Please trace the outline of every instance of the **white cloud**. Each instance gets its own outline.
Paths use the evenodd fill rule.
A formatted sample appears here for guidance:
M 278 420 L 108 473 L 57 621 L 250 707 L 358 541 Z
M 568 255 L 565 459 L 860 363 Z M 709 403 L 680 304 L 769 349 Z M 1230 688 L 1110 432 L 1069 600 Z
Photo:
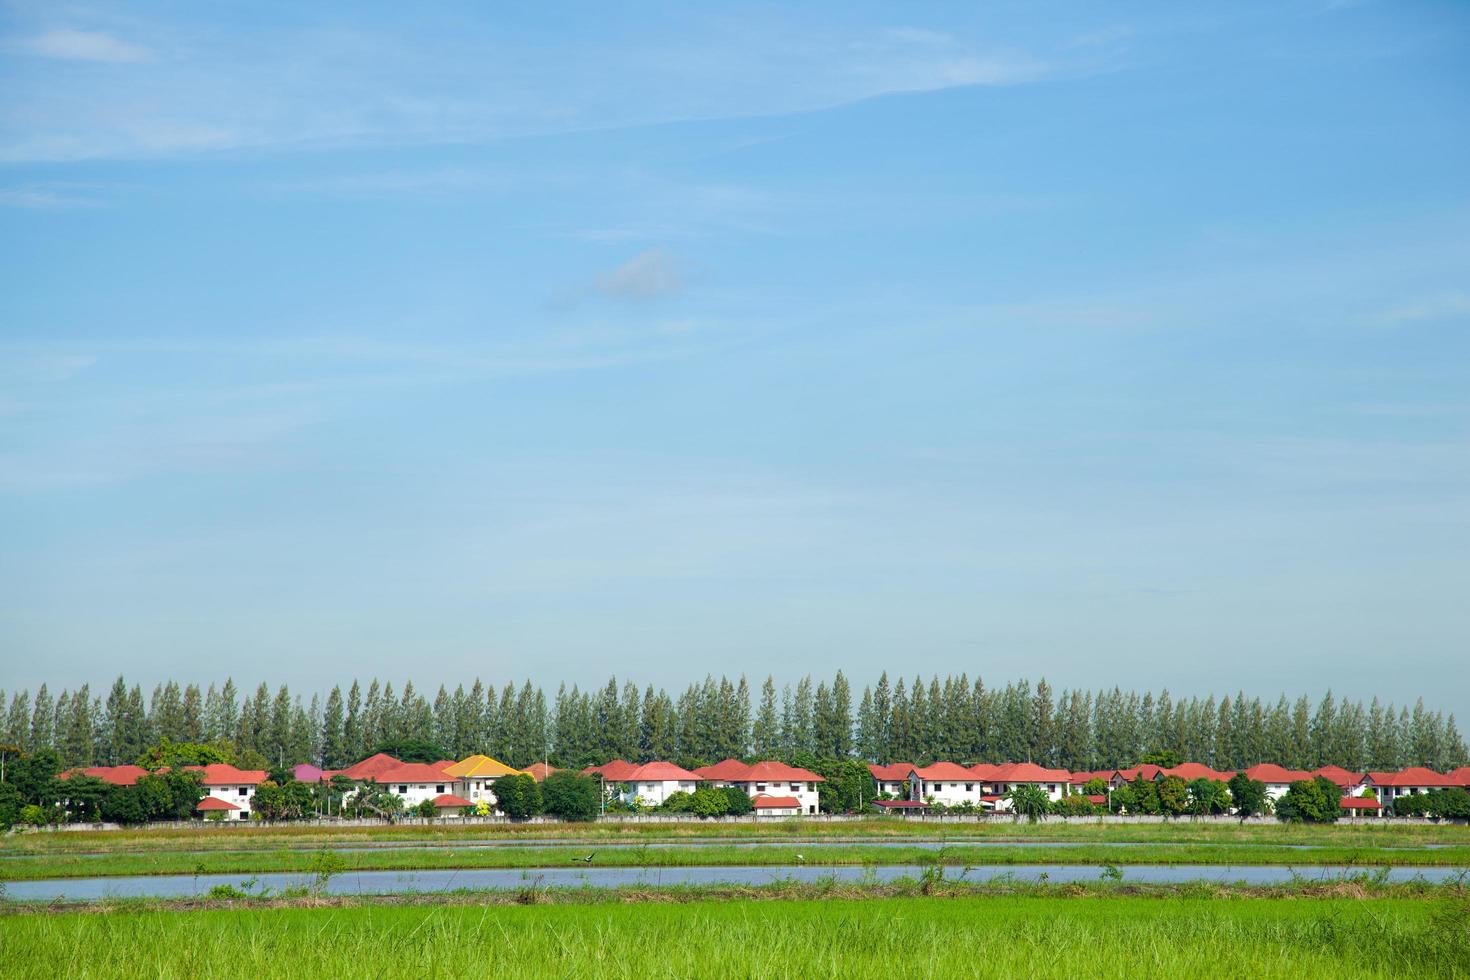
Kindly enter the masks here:
M 607 295 L 638 299 L 650 299 L 677 291 L 682 283 L 678 270 L 671 256 L 664 249 L 654 248 L 643 251 L 617 269 L 600 277 L 595 285 L 598 291 Z
M 36 55 L 63 60 L 115 63 L 145 61 L 149 56 L 147 49 L 102 32 L 59 28 L 22 41 L 17 47 Z

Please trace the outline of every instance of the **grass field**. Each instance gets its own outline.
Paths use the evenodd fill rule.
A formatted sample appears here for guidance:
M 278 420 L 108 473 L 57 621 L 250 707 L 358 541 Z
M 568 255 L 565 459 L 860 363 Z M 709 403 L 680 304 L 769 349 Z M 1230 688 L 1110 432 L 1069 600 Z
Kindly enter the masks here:
M 1379 867 L 1388 865 L 1470 867 L 1470 846 L 1389 850 L 1381 847 L 1327 845 L 1307 850 L 1272 844 L 1253 845 L 1167 843 L 1121 848 L 1089 843 L 1078 846 L 981 846 L 959 842 L 939 848 L 901 845 L 869 846 L 858 844 L 783 844 L 635 847 L 592 849 L 597 867 L 773 866 L 795 864 L 798 852 L 807 866 L 915 865 L 1142 864 L 1266 865 Z M 276 849 L 235 852 L 159 852 L 92 855 L 60 854 L 11 858 L 0 863 L 0 880 L 111 876 L 277 872 L 311 872 L 322 864 L 321 851 Z M 333 865 L 339 871 L 557 867 L 580 865 L 581 848 L 524 846 L 472 849 L 447 847 L 334 852 Z
M 221 975 L 288 977 L 473 975 L 592 977 L 790 976 L 905 977 L 1002 976 L 1053 977 L 1237 976 L 1263 977 L 1470 976 L 1470 924 L 1463 898 L 1247 898 L 990 896 L 662 903 L 526 906 L 480 905 L 375 906 L 9 915 L 0 917 L 0 959 L 9 977 L 193 977 Z

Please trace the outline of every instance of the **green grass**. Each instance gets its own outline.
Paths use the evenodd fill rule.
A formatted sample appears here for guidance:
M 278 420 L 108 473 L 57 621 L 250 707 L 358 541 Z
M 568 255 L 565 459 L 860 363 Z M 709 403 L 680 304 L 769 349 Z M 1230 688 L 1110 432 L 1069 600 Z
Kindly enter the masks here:
M 1192 823 L 1186 819 L 1168 824 L 1103 825 L 1087 822 L 1033 825 L 1002 819 L 970 823 L 943 823 L 889 818 L 837 823 L 797 820 L 752 823 L 688 822 L 669 824 L 492 824 L 368 827 L 203 825 L 196 829 L 149 829 L 121 831 L 16 834 L 0 838 L 0 855 L 151 851 L 267 849 L 335 843 L 359 846 L 390 842 L 437 844 L 466 839 L 518 841 L 554 840 L 609 841 L 674 841 L 691 838 L 716 838 L 738 840 L 904 839 L 996 839 L 1237 844 L 1311 844 L 1415 846 L 1430 843 L 1470 843 L 1470 826 L 1359 822 L 1320 827 L 1273 823 L 1245 825 Z
M 14 915 L 0 918 L 0 956 L 8 977 L 196 977 L 221 975 L 289 977 L 355 976 L 408 977 L 475 975 L 589 977 L 949 977 L 970 975 L 1048 977 L 1241 976 L 1260 977 L 1468 976 L 1470 941 L 1463 899 L 1308 899 L 1096 897 L 1025 897 L 846 899 L 530 906 L 458 905 L 155 911 Z
M 1132 847 L 1108 847 L 1103 845 L 1007 847 L 955 843 L 944 847 L 784 844 L 763 844 L 747 847 L 722 845 L 695 847 L 666 846 L 595 849 L 595 864 L 600 867 L 763 866 L 795 864 L 799 852 L 808 866 L 903 865 L 1153 864 L 1260 865 L 1381 867 L 1386 865 L 1470 867 L 1470 846 L 1392 851 L 1374 847 L 1332 846 L 1302 850 L 1267 844 L 1251 847 L 1187 843 Z M 320 851 L 260 850 L 239 852 L 111 854 L 91 857 L 64 854 L 7 859 L 0 866 L 0 878 L 11 881 L 77 877 L 313 871 L 320 861 Z M 551 867 L 580 865 L 580 848 L 523 846 L 477 849 L 445 847 L 336 853 L 341 871 Z

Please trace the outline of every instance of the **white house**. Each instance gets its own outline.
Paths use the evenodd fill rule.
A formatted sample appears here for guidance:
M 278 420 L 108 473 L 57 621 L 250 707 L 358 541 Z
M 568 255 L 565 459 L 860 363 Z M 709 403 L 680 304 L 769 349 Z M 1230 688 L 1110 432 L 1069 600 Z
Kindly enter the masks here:
M 202 786 L 208 797 L 231 804 L 234 809 L 223 811 L 228 814 L 228 819 L 250 820 L 251 802 L 259 785 L 267 779 L 267 773 L 262 770 L 241 770 L 232 765 L 224 764 L 210 764 L 200 768 Z
M 1310 781 L 1315 777 L 1310 772 L 1286 769 L 1278 765 L 1267 763 L 1262 763 L 1243 770 L 1245 777 L 1265 784 L 1267 797 L 1274 803 L 1286 794 L 1294 782 Z
M 913 787 L 907 785 L 909 777 L 916 767 L 909 763 L 897 763 L 886 765 L 868 764 L 867 768 L 874 781 L 875 789 L 875 796 L 886 794 L 896 799 L 913 799 Z
M 617 773 L 618 793 L 627 804 L 636 802 L 645 806 L 657 806 L 662 804 L 671 796 L 679 792 L 692 794 L 704 780 L 695 773 L 668 762 L 654 761 Z
M 785 765 L 776 761 L 761 761 L 745 768 L 744 772 L 730 775 L 729 784 L 739 787 L 753 800 L 761 796 L 788 796 L 796 798 L 801 814 L 817 814 L 819 806 L 818 784 L 824 781 L 824 777 L 804 769 Z
M 915 797 L 920 800 L 950 806 L 968 803 L 979 807 L 983 794 L 983 782 L 974 772 L 953 762 L 941 761 L 925 767 L 912 769 L 909 778 L 910 782 L 915 788 Z
M 496 800 L 491 787 L 496 779 L 506 775 L 517 775 L 520 771 L 482 754 L 475 754 L 444 769 L 444 774 L 453 778 L 455 787 L 453 792 L 473 804 L 483 801 L 494 807 Z
M 431 801 L 444 794 L 451 793 L 454 788 L 455 779 L 437 766 L 419 763 L 405 763 L 395 767 L 384 769 L 372 779 L 387 791 L 401 797 L 407 810 L 415 807 L 427 800 Z
M 1368 772 L 1364 781 L 1365 786 L 1373 790 L 1382 807 L 1389 808 L 1395 799 L 1415 793 L 1426 793 L 1431 790 L 1448 788 L 1458 785 L 1457 779 L 1422 767 L 1410 767 L 1398 772 Z
M 1058 801 L 1069 792 L 1071 775 L 1066 769 L 1048 769 L 1030 762 L 997 764 L 978 764 L 969 770 L 983 786 L 981 801 L 999 811 L 1010 810 L 1010 802 L 1005 796 L 1021 785 L 1031 785 L 1040 788 L 1052 802 Z

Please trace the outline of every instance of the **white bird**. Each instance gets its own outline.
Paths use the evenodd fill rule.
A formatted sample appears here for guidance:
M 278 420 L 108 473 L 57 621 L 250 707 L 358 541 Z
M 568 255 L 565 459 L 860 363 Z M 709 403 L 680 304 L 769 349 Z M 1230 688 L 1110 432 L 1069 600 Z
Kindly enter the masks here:
M 592 852 L 587 855 L 578 859 L 582 862 L 590 865 L 596 852 Z
M 804 864 L 805 860 L 803 855 L 798 852 L 795 856 L 796 861 L 799 863 Z

